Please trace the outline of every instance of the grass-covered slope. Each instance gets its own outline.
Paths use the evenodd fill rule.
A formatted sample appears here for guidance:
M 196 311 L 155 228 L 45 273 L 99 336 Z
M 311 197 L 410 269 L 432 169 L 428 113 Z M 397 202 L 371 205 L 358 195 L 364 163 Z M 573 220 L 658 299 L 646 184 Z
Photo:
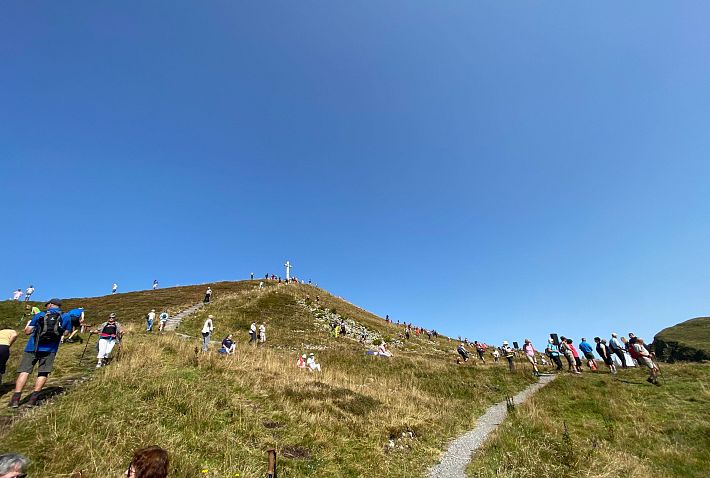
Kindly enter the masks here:
M 110 366 L 97 372 L 75 364 L 82 347 L 79 343 L 61 346 L 58 362 L 65 378 L 77 373 L 90 378 L 36 409 L 10 417 L 8 410 L 0 435 L 0 449 L 22 452 L 33 458 L 32 476 L 57 476 L 83 470 L 85 477 L 121 476 L 135 448 L 156 443 L 171 451 L 173 477 L 265 476 L 266 450 L 273 446 L 279 451 L 279 477 L 380 477 L 423 476 L 449 440 L 468 429 L 485 408 L 533 380 L 524 373 L 510 375 L 504 366 L 456 366 L 453 353 L 456 344 L 443 337 L 430 341 L 425 335 L 392 347 L 395 357 L 388 359 L 364 355 L 367 347 L 354 338 L 329 335 L 328 317 L 343 316 L 381 337 L 396 338 L 402 329 L 319 289 L 304 285 L 271 286 L 260 292 L 257 282 L 241 282 L 222 294 L 215 286 L 215 303 L 183 322 L 178 331 L 194 338 L 180 338 L 174 334 L 150 335 L 142 331 L 144 310 L 152 306 L 151 291 L 80 301 L 96 315 L 116 309 L 131 329 L 119 358 Z M 207 313 L 215 316 L 216 339 L 233 332 L 239 346 L 235 357 L 196 353 L 198 331 Z M 324 370 L 320 375 L 295 368 L 297 354 L 315 351 Z M 247 328 L 252 321 L 267 323 L 267 344 L 256 347 L 247 344 Z M 178 294 L 170 301 L 189 304 L 201 299 L 202 287 L 196 288 L 194 296 Z M 49 387 L 61 381 L 62 373 L 49 379 Z M 7 392 L 0 399 L 10 399 Z
M 478 478 L 547 477 L 551 476 L 627 478 L 670 477 L 702 478 L 710 476 L 710 421 L 706 418 L 710 405 L 710 366 L 702 364 L 666 364 L 662 369 L 661 387 L 653 387 L 646 382 L 646 370 L 620 370 L 618 375 L 585 373 L 581 377 L 564 374 L 535 395 L 530 401 L 516 409 L 481 450 L 468 468 L 468 476 Z
M 671 327 L 664 329 L 655 336 L 653 344 L 656 355 L 661 358 L 668 361 L 674 361 L 678 360 L 687 361 L 695 361 L 710 360 L 710 317 L 700 317 L 691 319 Z

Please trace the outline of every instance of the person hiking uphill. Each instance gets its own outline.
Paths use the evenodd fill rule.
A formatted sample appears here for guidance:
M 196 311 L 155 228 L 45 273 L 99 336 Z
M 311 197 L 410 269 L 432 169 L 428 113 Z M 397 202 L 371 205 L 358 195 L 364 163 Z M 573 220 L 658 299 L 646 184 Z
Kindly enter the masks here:
M 465 363 L 469 359 L 469 355 L 468 351 L 464 348 L 464 343 L 460 343 L 460 344 L 457 348 L 457 352 L 463 359 Z
M 647 381 L 652 384 L 659 385 L 658 380 L 659 367 L 653 362 L 651 353 L 646 348 L 643 340 L 635 336 L 634 336 L 629 340 L 630 348 L 636 356 L 635 358 L 640 366 L 645 366 L 649 368 L 650 375 Z
M 616 367 L 613 360 L 611 356 L 612 353 L 610 349 L 607 345 L 605 340 L 595 336 L 594 340 L 596 344 L 596 348 L 597 354 L 601 357 L 605 364 L 609 367 L 612 374 L 616 374 L 617 372 Z
M 152 330 L 154 322 L 156 315 L 155 309 L 153 309 L 147 314 L 146 319 L 146 332 L 152 332 Z
M 22 391 L 35 366 L 38 365 L 38 373 L 28 405 L 32 406 L 36 405 L 39 395 L 53 368 L 53 364 L 59 347 L 61 337 L 70 333 L 72 329 L 71 318 L 60 311 L 61 300 L 54 298 L 45 304 L 46 310 L 35 315 L 29 322 L 24 330 L 25 334 L 30 336 L 17 370 L 19 374 L 15 384 L 15 389 L 10 402 L 10 407 L 18 408 Z
M 213 315 L 209 315 L 204 324 L 201 332 L 202 334 L 202 351 L 207 352 L 209 348 L 210 340 L 211 335 L 214 329 L 213 322 Z
M 209 304 L 211 300 L 212 292 L 211 286 L 210 288 L 209 286 L 205 293 L 205 295 L 203 301 L 204 304 Z
M 111 313 L 108 318 L 108 320 L 97 327 L 93 332 L 99 335 L 97 361 L 96 368 L 100 368 L 107 364 L 107 360 L 116 344 L 120 346 L 120 342 L 124 333 L 123 327 L 116 320 L 116 313 Z
M 609 342 L 609 347 L 613 353 L 617 356 L 623 368 L 627 368 L 626 357 L 624 351 L 624 347 L 618 338 L 618 334 L 614 332 L 611 334 L 611 338 Z
M 83 334 L 85 323 L 85 314 L 83 308 L 77 308 L 73 309 L 66 313 L 71 319 L 72 323 L 72 330 L 71 334 L 67 337 L 62 337 L 61 343 L 74 343 L 74 336 L 78 334 L 81 331 Z M 83 343 L 83 340 L 78 335 L 78 340 Z
M 168 312 L 165 310 L 160 314 L 159 319 L 159 332 L 163 332 L 167 323 L 169 316 Z
M 486 345 L 475 340 L 474 344 L 475 348 L 480 360 L 485 364 L 485 357 L 484 355 L 486 351 Z
M 18 336 L 18 334 L 15 330 L 11 329 L 4 329 L 0 331 L 0 384 L 2 384 L 2 378 L 6 371 L 6 364 L 9 359 L 10 355 L 10 348 L 16 340 Z
M 515 354 L 513 349 L 509 345 L 508 341 L 503 341 L 501 349 L 504 355 L 508 362 L 510 372 L 515 372 L 514 357 Z
M 552 359 L 556 366 L 556 370 L 559 371 L 563 369 L 562 362 L 560 358 L 560 353 L 558 347 L 554 343 L 553 339 L 549 339 L 548 344 L 545 350 L 546 355 Z
M 30 300 L 30 298 L 35 291 L 35 289 L 32 284 L 26 289 L 25 294 L 25 302 L 31 301 Z
M 583 337 L 579 345 L 579 349 L 584 355 L 588 366 L 591 370 L 596 372 L 598 369 L 594 356 L 592 346 L 585 340 L 587 339 Z
M 536 377 L 540 375 L 537 365 L 537 361 L 535 355 L 536 351 L 530 340 L 531 339 L 525 339 L 525 342 L 523 346 L 523 351 L 525 354 L 526 358 L 531 364 L 533 368 L 533 372 Z

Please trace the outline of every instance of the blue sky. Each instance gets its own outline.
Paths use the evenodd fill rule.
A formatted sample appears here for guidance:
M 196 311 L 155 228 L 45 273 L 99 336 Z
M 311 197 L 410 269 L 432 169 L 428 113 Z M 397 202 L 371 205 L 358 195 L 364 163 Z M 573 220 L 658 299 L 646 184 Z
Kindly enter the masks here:
M 710 7 L 706 2 L 405 2 L 167 2 L 121 2 L 113 5 L 72 2 L 6 2 L 0 16 L 0 199 L 5 209 L 0 289 L 8 298 L 12 290 L 33 283 L 40 298 L 101 295 L 116 281 L 123 291 L 147 288 L 155 277 L 163 286 L 243 278 L 278 271 L 287 258 L 295 265 L 294 273 L 379 314 L 490 342 L 529 336 L 538 344 L 552 331 L 578 338 L 633 330 L 648 338 L 662 328 L 708 312 L 710 285 L 710 187 L 710 35 L 707 30 Z

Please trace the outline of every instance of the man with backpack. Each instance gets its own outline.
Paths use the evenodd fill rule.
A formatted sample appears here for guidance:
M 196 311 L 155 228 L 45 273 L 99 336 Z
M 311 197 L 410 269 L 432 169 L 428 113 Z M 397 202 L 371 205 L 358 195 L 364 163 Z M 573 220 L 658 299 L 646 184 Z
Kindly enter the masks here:
M 71 318 L 60 311 L 61 299 L 52 299 L 45 304 L 46 311 L 35 314 L 23 331 L 30 336 L 18 367 L 18 376 L 10 403 L 11 407 L 15 408 L 19 407 L 21 393 L 27 381 L 35 366 L 38 365 L 38 375 L 34 385 L 34 390 L 31 395 L 28 403 L 29 407 L 36 405 L 40 393 L 53 367 L 53 363 L 57 353 L 62 336 L 67 335 L 72 331 L 72 325 Z

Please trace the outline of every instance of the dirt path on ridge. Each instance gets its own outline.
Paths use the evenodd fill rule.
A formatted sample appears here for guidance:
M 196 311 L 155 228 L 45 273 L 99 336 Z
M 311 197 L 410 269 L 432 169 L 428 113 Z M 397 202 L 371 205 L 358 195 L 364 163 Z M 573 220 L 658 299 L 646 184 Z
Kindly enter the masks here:
M 451 442 L 445 453 L 441 456 L 439 464 L 429 470 L 428 478 L 466 478 L 465 470 L 473 454 L 485 441 L 489 434 L 493 432 L 506 417 L 508 412 L 506 402 L 502 401 L 488 408 L 486 412 L 477 420 L 475 428 Z M 530 385 L 512 398 L 516 405 L 523 402 L 538 390 L 546 385 L 556 378 L 556 375 L 543 375 L 538 382 Z

